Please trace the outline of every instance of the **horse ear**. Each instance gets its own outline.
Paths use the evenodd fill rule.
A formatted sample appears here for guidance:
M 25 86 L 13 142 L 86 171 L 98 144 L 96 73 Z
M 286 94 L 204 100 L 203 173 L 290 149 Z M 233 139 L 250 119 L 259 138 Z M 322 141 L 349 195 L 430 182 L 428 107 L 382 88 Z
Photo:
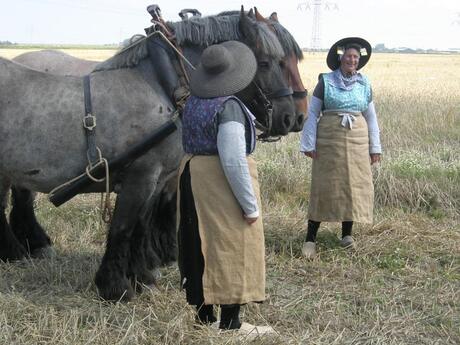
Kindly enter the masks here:
M 239 29 L 245 39 L 251 42 L 255 42 L 256 38 L 255 37 L 255 31 L 252 25 L 251 21 L 247 15 L 245 14 L 243 6 L 241 6 L 240 18 L 239 23 Z
M 254 12 L 252 8 L 251 8 L 248 13 L 248 15 L 249 17 L 254 18 Z
M 255 13 L 255 17 L 257 21 L 262 22 L 266 22 L 265 18 L 260 14 L 256 7 L 254 7 Z
M 276 12 L 274 12 L 270 15 L 269 19 L 276 22 L 279 22 L 278 17 Z

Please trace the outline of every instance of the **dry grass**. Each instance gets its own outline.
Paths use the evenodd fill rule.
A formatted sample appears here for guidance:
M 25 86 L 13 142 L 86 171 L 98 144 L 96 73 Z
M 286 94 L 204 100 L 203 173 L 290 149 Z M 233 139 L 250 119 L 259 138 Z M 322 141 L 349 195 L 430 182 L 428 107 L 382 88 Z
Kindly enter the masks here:
M 459 223 L 460 189 L 460 113 L 460 91 L 458 84 L 460 56 L 376 55 L 366 67 L 366 74 L 372 79 L 385 152 L 382 164 L 374 169 L 376 190 L 376 220 L 374 226 L 356 226 L 358 248 L 354 253 L 341 250 L 338 245 L 339 224 L 323 224 L 318 237 L 319 257 L 311 262 L 304 261 L 300 255 L 308 197 L 311 162 L 298 153 L 298 135 L 293 134 L 276 144 L 259 144 L 257 151 L 264 201 L 267 255 L 267 302 L 262 305 L 249 305 L 244 308 L 244 321 L 273 325 L 280 334 L 279 338 L 259 340 L 257 344 L 460 344 L 460 228 Z M 98 300 L 93 278 L 104 248 L 105 229 L 99 222 L 98 197 L 79 197 L 56 210 L 41 195 L 36 205 L 39 219 L 48 231 L 56 247 L 57 255 L 54 259 L 0 264 L 0 344 L 240 344 L 245 342 L 230 335 L 219 335 L 207 328 L 195 329 L 192 309 L 186 305 L 184 296 L 180 289 L 177 267 L 164 268 L 158 290 L 145 292 L 128 304 L 110 304 Z M 309 54 L 301 66 L 306 85 L 311 91 L 319 72 L 324 71 L 324 55 Z M 100 59 L 95 55 L 88 50 L 86 59 Z
M 377 206 L 403 208 L 409 211 L 426 211 L 439 217 L 460 215 L 460 150 L 457 146 L 460 142 L 460 89 L 457 82 L 460 77 L 460 55 L 418 55 L 376 54 L 364 70 L 371 80 L 382 134 L 381 138 L 384 151 L 382 164 L 374 167 Z M 262 177 L 271 187 L 264 199 L 272 199 L 277 202 L 281 198 L 295 199 L 302 204 L 309 189 L 310 163 L 298 154 L 298 135 L 293 134 L 276 144 L 263 144 L 263 149 L 257 152 L 257 157 L 260 164 Z M 308 54 L 302 66 L 302 75 L 308 89 L 312 90 L 315 86 L 318 74 L 325 71 L 323 66 L 325 58 L 325 54 Z M 305 181 L 302 185 L 299 180 Z

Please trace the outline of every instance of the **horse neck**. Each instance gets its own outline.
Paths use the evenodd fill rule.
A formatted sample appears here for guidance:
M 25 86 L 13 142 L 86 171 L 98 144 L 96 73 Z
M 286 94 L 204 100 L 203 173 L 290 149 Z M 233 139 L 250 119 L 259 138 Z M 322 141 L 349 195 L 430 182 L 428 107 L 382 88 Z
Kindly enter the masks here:
M 189 45 L 181 47 L 182 52 L 184 56 L 188 61 L 195 69 L 198 65 L 202 54 L 205 48 L 200 46 L 194 45 Z M 183 61 L 187 72 L 190 75 L 193 69 L 187 62 Z
M 298 67 L 298 61 L 296 56 L 292 52 L 292 54 L 286 57 L 286 65 L 288 70 L 289 76 L 289 83 L 293 91 L 297 91 L 302 92 L 305 90 L 300 74 Z

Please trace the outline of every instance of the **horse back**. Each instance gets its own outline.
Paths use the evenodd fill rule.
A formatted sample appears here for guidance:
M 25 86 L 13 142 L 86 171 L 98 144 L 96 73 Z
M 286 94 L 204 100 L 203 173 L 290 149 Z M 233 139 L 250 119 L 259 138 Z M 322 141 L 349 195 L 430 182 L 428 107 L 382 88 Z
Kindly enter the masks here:
M 58 50 L 41 50 L 37 51 L 29 52 L 19 55 L 13 59 L 14 62 L 19 63 L 36 70 L 58 75 L 67 75 L 82 76 L 90 73 L 99 62 L 87 60 L 77 58 Z
M 46 192 L 51 188 L 81 173 L 87 164 L 86 155 L 86 140 L 81 118 L 85 115 L 82 78 L 52 75 L 32 70 L 5 59 L 0 59 L 0 120 L 2 124 L 0 131 L 2 142 L 0 146 L 0 172 L 11 177 L 13 182 L 31 189 Z M 93 112 L 97 119 L 96 141 L 106 158 L 111 159 L 146 137 L 151 132 L 172 116 L 172 105 L 166 96 L 147 83 L 142 74 L 135 69 L 122 69 L 91 74 L 91 97 Z

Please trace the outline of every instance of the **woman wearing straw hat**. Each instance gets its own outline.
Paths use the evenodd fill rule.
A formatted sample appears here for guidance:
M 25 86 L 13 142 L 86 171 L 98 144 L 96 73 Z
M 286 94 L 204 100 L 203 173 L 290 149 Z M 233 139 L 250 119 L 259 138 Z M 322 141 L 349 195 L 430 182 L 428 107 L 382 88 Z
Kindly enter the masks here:
M 302 251 L 305 258 L 313 258 L 316 254 L 315 238 L 321 221 L 342 222 L 342 232 L 341 247 L 354 248 L 354 240 L 351 235 L 354 222 L 371 223 L 373 218 L 373 204 L 374 194 L 370 165 L 380 161 L 381 149 L 377 119 L 369 80 L 358 71 L 368 62 L 371 55 L 371 46 L 365 39 L 354 37 L 340 39 L 331 47 L 327 56 L 327 65 L 333 71 L 320 75 L 309 106 L 308 119 L 304 126 L 301 137 L 301 152 L 313 159 L 307 235 Z
M 254 326 L 239 320 L 240 305 L 250 302 L 262 302 L 265 298 L 265 285 L 264 236 L 260 210 L 259 189 L 255 162 L 249 155 L 255 149 L 255 131 L 252 114 L 234 94 L 246 88 L 254 77 L 257 69 L 256 60 L 251 50 L 240 42 L 230 41 L 208 47 L 203 52 L 199 66 L 191 75 L 191 95 L 186 104 L 183 116 L 183 145 L 186 155 L 181 164 L 179 174 L 178 215 L 179 261 L 182 285 L 185 289 L 187 302 L 197 308 L 197 322 L 216 325 L 213 304 L 221 305 L 221 319 L 217 326 L 221 329 L 238 329 L 243 333 L 261 334 L 274 332 L 271 327 Z

